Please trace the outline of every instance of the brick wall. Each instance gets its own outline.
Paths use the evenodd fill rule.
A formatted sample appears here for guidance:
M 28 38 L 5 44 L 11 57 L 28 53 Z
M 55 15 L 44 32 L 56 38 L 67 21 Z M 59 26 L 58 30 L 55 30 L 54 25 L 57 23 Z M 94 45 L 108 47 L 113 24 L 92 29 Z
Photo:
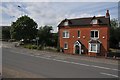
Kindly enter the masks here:
M 64 54 L 65 53 L 73 54 L 74 48 L 74 44 L 78 39 L 84 46 L 84 54 L 86 54 L 92 56 L 93 55 L 94 56 L 97 54 L 95 53 L 96 54 L 92 53 L 88 53 L 88 49 L 89 47 L 88 42 L 90 39 L 90 31 L 93 30 L 98 30 L 99 32 L 99 39 L 101 42 L 102 43 L 101 46 L 100 54 L 98 55 L 103 55 L 103 56 L 108 52 L 109 46 L 108 47 L 109 43 L 108 44 L 109 40 L 109 27 L 105 26 L 93 25 L 95 26 L 80 26 L 82 27 L 77 26 L 73 27 L 75 26 L 71 27 L 68 26 L 64 27 L 60 27 L 59 30 L 59 35 L 60 47 L 63 48 L 64 48 L 64 42 L 67 42 L 68 44 L 68 49 L 64 50 Z M 64 30 L 65 30 L 69 31 L 70 37 L 68 38 L 64 38 L 63 39 L 62 34 Z M 80 32 L 80 38 L 77 37 L 77 33 L 78 29 Z

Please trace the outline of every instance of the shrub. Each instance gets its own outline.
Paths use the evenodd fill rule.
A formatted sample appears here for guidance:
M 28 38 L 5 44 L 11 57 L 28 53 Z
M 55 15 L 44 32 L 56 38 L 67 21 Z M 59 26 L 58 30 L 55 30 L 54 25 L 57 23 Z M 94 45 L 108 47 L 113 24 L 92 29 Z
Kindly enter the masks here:
M 24 44 L 24 48 L 26 48 L 31 49 L 31 45 L 29 44 L 25 45 Z
M 37 49 L 38 46 L 37 45 L 33 45 L 32 44 L 31 49 Z
M 40 44 L 37 48 L 37 50 L 42 50 L 43 48 L 42 44 L 41 46 Z
M 120 53 L 114 52 L 110 52 L 108 55 L 108 57 L 115 57 L 113 56 L 117 57 L 120 57 Z
M 29 44 L 25 45 L 24 44 L 24 48 L 33 49 L 42 50 L 43 48 L 43 46 L 39 45 L 40 46 Z
M 56 48 L 52 47 L 45 47 L 44 50 L 54 51 L 58 50 Z
M 17 40 L 13 39 L 9 39 L 11 40 L 8 40 L 8 42 L 15 42 Z

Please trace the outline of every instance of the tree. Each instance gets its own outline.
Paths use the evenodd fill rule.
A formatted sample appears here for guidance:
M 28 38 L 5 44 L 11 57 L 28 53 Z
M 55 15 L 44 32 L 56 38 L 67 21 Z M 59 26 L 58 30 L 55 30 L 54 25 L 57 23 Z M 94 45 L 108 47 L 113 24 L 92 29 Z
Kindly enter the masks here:
M 112 19 L 111 21 L 110 34 L 110 47 L 113 48 L 118 48 L 118 44 L 120 41 L 120 34 L 119 36 L 120 32 L 120 26 L 118 26 L 118 20 L 116 19 Z
M 10 29 L 11 37 L 14 39 L 18 40 L 25 39 L 23 40 L 31 39 L 35 38 L 37 34 L 37 29 L 38 25 L 37 24 L 34 20 L 29 17 L 25 15 L 21 17 L 16 20 L 16 22 L 13 22 L 11 26 L 11 31 Z
M 51 46 L 56 47 L 58 46 L 58 33 L 52 33 Z
M 40 27 L 38 31 L 39 43 L 44 46 L 50 46 L 51 45 L 52 35 L 51 31 L 52 29 L 53 31 L 52 26 L 43 26 L 45 27 Z
M 2 26 L 2 39 L 6 40 L 10 39 L 10 26 Z

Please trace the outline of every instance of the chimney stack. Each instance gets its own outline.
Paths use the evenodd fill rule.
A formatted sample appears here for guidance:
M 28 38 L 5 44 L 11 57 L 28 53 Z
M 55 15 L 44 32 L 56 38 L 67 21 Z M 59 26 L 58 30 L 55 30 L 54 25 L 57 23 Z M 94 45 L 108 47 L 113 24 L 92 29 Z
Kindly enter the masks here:
M 106 14 L 106 18 L 110 18 L 109 10 L 107 10 Z

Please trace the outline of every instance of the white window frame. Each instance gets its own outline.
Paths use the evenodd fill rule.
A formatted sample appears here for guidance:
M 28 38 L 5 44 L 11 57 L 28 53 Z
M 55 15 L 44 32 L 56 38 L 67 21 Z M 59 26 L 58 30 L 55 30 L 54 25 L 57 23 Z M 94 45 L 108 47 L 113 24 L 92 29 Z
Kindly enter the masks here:
M 99 39 L 99 34 L 99 30 L 91 30 L 90 33 L 90 38 L 92 39 L 96 39 L 94 40 Z M 94 31 L 94 37 L 91 37 L 91 31 Z M 98 33 L 98 37 L 95 37 L 95 31 L 97 31 Z
M 68 26 L 68 21 L 65 21 L 64 24 L 64 26 Z
M 92 24 L 98 24 L 98 20 L 97 19 L 93 19 L 92 22 Z
M 64 49 L 68 49 L 68 43 L 66 41 L 64 44 Z M 66 44 L 66 48 L 65 46 Z
M 65 38 L 69 38 L 70 34 L 69 36 L 69 31 L 65 31 L 67 30 L 63 31 L 62 35 L 62 37 Z M 65 35 L 63 35 L 64 34 L 65 32 Z M 67 34 L 68 32 L 68 36 Z
M 93 43 L 89 43 L 89 52 L 98 53 L 100 52 L 100 44 L 98 43 Z M 96 49 L 95 51 L 92 51 L 91 47 L 92 49 L 91 45 L 92 47 L 92 44 L 93 44 L 97 45 L 96 46 L 95 50 Z

